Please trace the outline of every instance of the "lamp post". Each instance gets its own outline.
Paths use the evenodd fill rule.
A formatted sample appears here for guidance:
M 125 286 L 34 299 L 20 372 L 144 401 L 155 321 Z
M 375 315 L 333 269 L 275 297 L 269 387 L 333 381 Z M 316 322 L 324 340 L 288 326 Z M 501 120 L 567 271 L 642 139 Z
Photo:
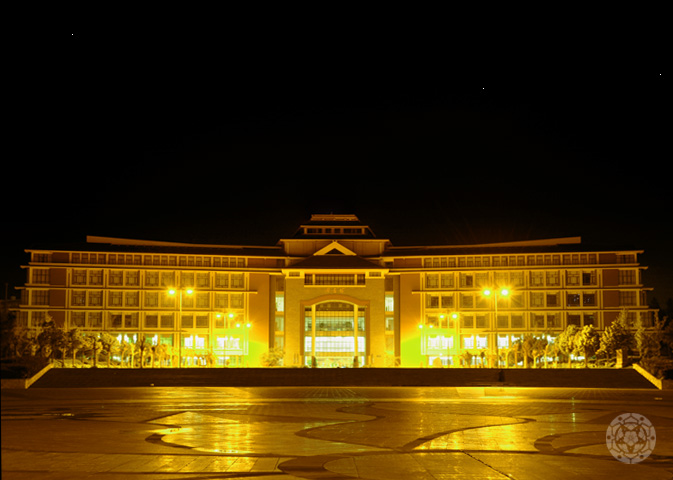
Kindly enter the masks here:
M 482 293 L 484 296 L 489 297 L 493 296 L 494 300 L 493 302 L 494 308 L 494 320 L 495 342 L 495 351 L 497 366 L 499 366 L 499 356 L 498 333 L 498 296 L 508 296 L 510 291 L 506 288 L 502 288 L 498 289 L 490 290 L 492 289 L 485 289 Z
M 194 290 L 190 288 L 178 289 L 172 288 L 168 290 L 168 294 L 172 296 L 176 295 L 179 291 L 178 302 L 179 308 L 178 327 L 178 345 L 179 355 L 178 368 L 181 368 L 182 364 L 182 329 L 181 325 L 182 309 L 182 304 L 183 294 L 192 295 L 194 292 Z

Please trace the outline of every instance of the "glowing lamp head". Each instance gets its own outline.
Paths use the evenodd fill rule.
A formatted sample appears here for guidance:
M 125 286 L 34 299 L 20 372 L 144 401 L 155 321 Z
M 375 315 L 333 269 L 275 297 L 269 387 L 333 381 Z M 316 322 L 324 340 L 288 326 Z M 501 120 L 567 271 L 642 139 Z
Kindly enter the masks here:
M 169 295 L 174 295 L 176 294 L 176 290 L 174 289 L 169 289 L 168 292 Z
M 491 291 L 490 289 L 486 289 L 483 291 L 483 295 L 488 296 L 490 296 L 492 292 Z
M 188 289 L 187 288 L 186 293 L 189 295 L 193 294 L 194 290 L 193 292 L 193 289 Z
M 503 289 L 502 289 L 500 293 L 502 294 L 500 295 L 507 296 L 509 294 L 509 290 L 505 288 Z

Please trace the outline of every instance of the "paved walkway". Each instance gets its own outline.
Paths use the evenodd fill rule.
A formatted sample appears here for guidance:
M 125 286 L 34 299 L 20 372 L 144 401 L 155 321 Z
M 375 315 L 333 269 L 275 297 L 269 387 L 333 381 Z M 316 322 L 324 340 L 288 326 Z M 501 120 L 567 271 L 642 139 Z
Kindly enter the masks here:
M 222 478 L 287 479 L 382 479 L 508 478 L 553 480 L 573 478 L 646 479 L 673 478 L 673 392 L 643 389 L 599 389 L 467 387 L 341 387 L 284 387 L 228 388 L 222 387 L 146 388 L 118 388 L 2 390 L 2 479 L 211 479 Z M 634 411 L 647 417 L 656 429 L 656 448 L 643 462 L 631 465 L 616 461 L 606 447 L 606 429 L 617 414 Z

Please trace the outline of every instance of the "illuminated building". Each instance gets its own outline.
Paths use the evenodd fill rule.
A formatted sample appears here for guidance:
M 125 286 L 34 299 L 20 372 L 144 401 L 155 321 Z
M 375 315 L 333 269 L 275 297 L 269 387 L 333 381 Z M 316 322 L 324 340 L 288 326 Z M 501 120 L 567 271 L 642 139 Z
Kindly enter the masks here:
M 352 366 L 356 355 L 358 366 L 382 366 L 459 365 L 465 351 L 472 353 L 471 363 L 489 363 L 496 349 L 506 349 L 525 334 L 557 336 L 568 324 L 593 325 L 601 331 L 626 308 L 631 322 L 640 316 L 650 323 L 653 311 L 647 308 L 638 250 L 608 250 L 583 245 L 578 237 L 477 245 L 395 246 L 388 240 L 379 238 L 354 215 L 314 215 L 290 237 L 279 240 L 275 246 L 205 245 L 88 236 L 86 244 L 32 248 L 18 314 L 19 323 L 37 331 L 49 316 L 59 326 L 93 332 L 105 331 L 133 343 L 142 334 L 152 344 L 164 344 L 180 351 L 184 365 L 202 364 L 208 354 L 216 365 L 260 366 L 262 355 L 274 346 L 284 350 L 284 366 L 311 365 L 313 356 L 318 366 Z M 484 295 L 486 288 L 496 293 L 507 287 L 508 295 Z

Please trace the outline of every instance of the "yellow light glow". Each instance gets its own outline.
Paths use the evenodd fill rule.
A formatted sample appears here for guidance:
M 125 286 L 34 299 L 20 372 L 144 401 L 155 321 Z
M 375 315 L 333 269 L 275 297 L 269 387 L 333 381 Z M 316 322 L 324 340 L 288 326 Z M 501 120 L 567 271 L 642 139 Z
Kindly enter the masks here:
M 458 318 L 458 314 L 457 313 L 453 313 L 452 316 L 453 319 L 457 319 Z
M 483 295 L 488 296 L 492 295 L 491 294 L 491 290 L 487 289 L 486 288 L 483 292 Z
M 246 326 L 247 328 L 251 328 L 251 323 L 247 323 Z
M 187 288 L 186 293 L 189 295 L 193 294 L 194 291 L 192 289 L 188 289 Z
M 169 289 L 168 292 L 169 295 L 174 295 L 176 294 L 176 290 L 174 289 Z
M 423 325 L 421 324 L 419 324 L 418 327 L 419 329 L 423 329 Z
M 501 295 L 506 296 L 509 294 L 509 290 L 505 288 L 501 290 Z

